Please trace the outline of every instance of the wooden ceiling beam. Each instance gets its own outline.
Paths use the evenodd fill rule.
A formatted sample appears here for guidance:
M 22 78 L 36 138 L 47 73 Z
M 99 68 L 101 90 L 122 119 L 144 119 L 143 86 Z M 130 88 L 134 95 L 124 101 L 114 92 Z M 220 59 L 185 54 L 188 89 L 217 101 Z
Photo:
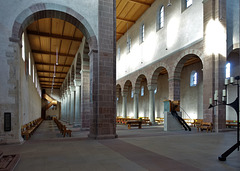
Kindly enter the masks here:
M 69 36 L 60 35 L 56 34 L 48 33 L 33 31 L 28 30 L 27 33 L 27 34 L 32 35 L 34 35 L 42 37 L 47 37 L 59 39 L 71 40 L 72 41 L 82 42 L 82 39 L 81 38 L 77 38 Z
M 52 83 L 52 79 L 51 81 L 40 81 L 40 83 Z M 58 82 L 54 81 L 54 83 L 61 83 L 63 82 Z
M 41 54 L 52 55 L 56 55 L 56 52 L 43 51 L 37 50 L 32 50 L 32 53 Z M 59 56 L 62 56 L 73 57 L 74 59 L 75 55 L 74 55 L 62 53 L 58 53 Z
M 53 73 L 55 72 L 53 71 L 40 70 L 37 70 L 37 72 L 49 73 Z M 59 71 L 57 71 L 54 73 L 59 74 L 67 74 L 67 72 Z
M 145 2 L 141 2 L 137 0 L 129 0 L 129 2 L 132 2 L 136 4 L 144 5 L 150 7 L 152 5 L 150 4 Z
M 36 65 L 45 65 L 54 66 L 54 65 L 62 67 L 71 67 L 71 65 L 57 64 L 59 65 L 57 65 L 53 63 L 45 63 L 39 62 L 35 62 Z
M 124 33 L 116 32 L 117 35 L 124 35 Z
M 118 17 L 115 19 L 125 22 L 129 22 L 135 24 L 136 21 L 132 20 L 125 19 L 123 18 Z
M 45 76 L 40 76 L 37 78 L 42 79 L 46 79 L 44 78 L 50 79 L 48 78 L 53 79 L 53 77 Z M 54 77 L 54 79 L 63 79 L 64 81 L 65 77 Z

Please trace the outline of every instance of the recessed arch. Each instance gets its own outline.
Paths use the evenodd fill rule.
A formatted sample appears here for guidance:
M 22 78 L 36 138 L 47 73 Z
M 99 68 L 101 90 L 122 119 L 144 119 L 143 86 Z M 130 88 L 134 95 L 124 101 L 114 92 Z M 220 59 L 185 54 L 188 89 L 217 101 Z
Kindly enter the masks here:
M 128 79 L 125 83 L 122 91 L 124 92 L 128 92 L 129 87 L 132 87 L 132 82 L 129 80 Z
M 161 73 L 161 75 L 167 74 L 168 74 L 168 73 L 167 69 L 161 66 L 156 69 L 155 70 L 152 75 L 150 84 L 153 85 L 157 85 L 158 77 Z
M 141 74 L 141 76 L 140 74 L 136 80 L 135 85 L 135 89 L 140 89 L 141 83 L 141 82 L 146 81 L 147 83 L 147 77 L 143 74 Z

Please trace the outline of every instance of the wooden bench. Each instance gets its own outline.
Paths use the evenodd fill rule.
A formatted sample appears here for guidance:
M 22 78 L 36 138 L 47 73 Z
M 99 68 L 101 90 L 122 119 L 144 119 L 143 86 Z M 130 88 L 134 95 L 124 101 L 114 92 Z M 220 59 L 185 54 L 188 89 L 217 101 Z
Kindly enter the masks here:
M 194 125 L 194 119 L 186 118 L 183 120 L 190 126 Z
M 196 128 L 198 128 L 198 132 L 200 128 L 201 131 L 206 130 L 208 131 L 206 132 L 211 131 L 212 133 L 213 126 L 214 125 L 210 122 L 202 122 L 200 126 Z
M 200 126 L 203 121 L 203 119 L 195 119 L 193 124 L 195 128 L 197 125 L 197 127 Z
M 70 138 L 71 136 L 72 130 L 69 129 L 59 121 L 58 120 L 57 118 L 54 118 L 54 122 L 57 124 L 58 128 L 63 136 L 64 138 L 67 134 Z
M 138 126 L 139 129 L 143 128 L 142 127 L 142 121 L 138 120 L 130 120 L 132 121 L 127 121 L 128 127 L 128 129 L 131 129 L 131 126 Z
M 231 127 L 237 127 L 237 120 L 226 120 L 226 127 L 230 128 Z
M 159 123 L 160 124 L 164 123 L 164 118 L 157 117 L 156 119 L 155 117 L 155 121 Z
M 32 134 L 33 136 L 33 134 L 37 128 L 38 128 L 41 123 L 42 123 L 43 119 L 39 118 L 26 124 L 21 127 L 21 135 L 25 137 L 25 138 L 27 141 Z

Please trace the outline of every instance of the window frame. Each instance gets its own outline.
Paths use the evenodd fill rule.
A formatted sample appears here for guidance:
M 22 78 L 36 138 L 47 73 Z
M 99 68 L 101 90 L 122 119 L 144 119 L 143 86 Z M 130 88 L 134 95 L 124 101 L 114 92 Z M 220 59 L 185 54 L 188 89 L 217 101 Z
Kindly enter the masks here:
M 144 86 L 141 86 L 141 94 L 139 95 L 144 96 Z
M 127 53 L 130 53 L 131 51 L 131 38 L 129 37 L 127 37 Z
M 139 41 L 140 44 L 144 42 L 145 36 L 145 25 L 143 22 L 140 26 L 139 40 L 140 42 Z
M 160 5 L 159 9 L 158 7 L 157 18 L 157 23 L 156 21 L 157 25 L 157 31 L 163 28 L 164 27 L 165 19 L 165 9 L 164 5 Z
M 193 70 L 190 75 L 190 87 L 194 87 L 198 85 L 198 73 L 194 70 Z

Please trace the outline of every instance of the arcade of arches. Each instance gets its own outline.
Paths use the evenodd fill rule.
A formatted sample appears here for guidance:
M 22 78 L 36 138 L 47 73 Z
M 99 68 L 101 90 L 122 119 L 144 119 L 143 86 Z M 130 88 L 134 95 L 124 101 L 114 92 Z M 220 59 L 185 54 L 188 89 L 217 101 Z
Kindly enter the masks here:
M 163 117 L 163 100 L 180 100 L 180 105 L 184 118 L 201 119 L 213 123 L 216 132 L 225 129 L 226 119 L 235 120 L 236 116 L 231 109 L 221 106 L 208 110 L 209 98 L 213 98 L 215 90 L 218 90 L 218 100 L 221 100 L 225 77 L 225 67 L 227 62 L 231 63 L 231 77 L 239 76 L 239 20 L 234 18 L 239 11 L 235 10 L 233 15 L 225 11 L 232 11 L 233 3 L 240 3 L 234 0 L 230 2 L 209 0 L 202 2 L 195 1 L 190 5 L 183 9 L 182 1 L 176 2 L 169 7 L 166 0 L 146 1 L 113 1 L 107 0 L 72 2 L 43 1 L 37 0 L 31 3 L 14 1 L 7 2 L 2 6 L 0 14 L 9 17 L 1 18 L 0 22 L 1 34 L 1 61 L 0 65 L 1 75 L 0 105 L 1 119 L 0 123 L 4 128 L 4 114 L 11 113 L 11 125 L 10 131 L 0 130 L 0 143 L 10 143 L 23 141 L 21 134 L 21 126 L 41 117 L 45 119 L 55 117 L 82 130 L 89 130 L 89 136 L 96 139 L 117 137 L 116 128 L 116 117 L 148 117 L 153 123 L 157 117 Z M 134 18 L 133 14 L 126 11 L 131 6 L 133 10 L 139 9 L 144 6 L 145 12 L 134 13 L 141 18 Z M 228 101 L 234 100 L 234 88 L 230 87 L 228 93 Z M 166 7 L 161 15 L 165 15 L 164 21 L 160 16 L 156 17 L 162 6 Z M 45 93 L 52 97 L 48 102 L 43 99 Z M 139 34 L 135 34 L 141 29 L 141 42 L 139 42 Z M 59 102 L 55 105 L 48 105 L 55 100 Z M 124 18 L 129 13 L 133 19 Z M 12 6 L 13 2 L 17 4 L 17 9 Z M 159 22 L 165 22 L 158 27 Z M 220 31 L 214 33 L 215 28 Z M 45 106 L 51 109 L 46 110 Z

